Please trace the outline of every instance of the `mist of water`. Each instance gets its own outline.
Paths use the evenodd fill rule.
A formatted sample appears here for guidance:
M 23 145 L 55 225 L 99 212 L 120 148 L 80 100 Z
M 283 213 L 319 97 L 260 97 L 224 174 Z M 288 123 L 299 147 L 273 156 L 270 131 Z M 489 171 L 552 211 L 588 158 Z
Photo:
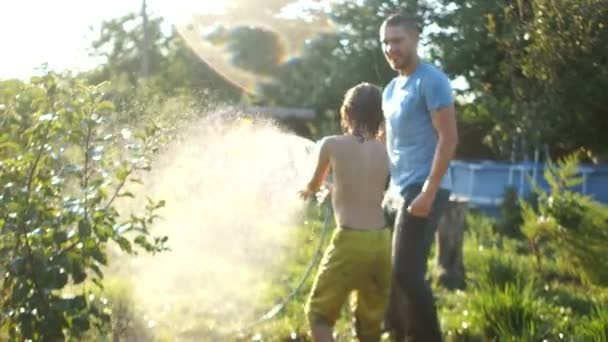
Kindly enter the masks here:
M 210 334 L 230 330 L 251 321 L 256 307 L 260 307 L 260 295 L 269 281 L 268 276 L 279 269 L 286 251 L 284 246 L 300 222 L 304 204 L 297 196 L 297 192 L 305 183 L 312 171 L 312 151 L 315 145 L 311 141 L 283 132 L 270 122 L 239 118 L 225 119 L 219 116 L 208 116 L 191 126 L 158 157 L 153 166 L 153 171 L 145 181 L 145 196 L 167 200 L 167 205 L 161 212 L 162 219 L 153 228 L 153 235 L 168 235 L 171 251 L 151 257 L 120 258 L 118 273 L 129 278 L 137 301 L 146 314 L 152 332 L 170 330 L 173 336 L 197 338 Z

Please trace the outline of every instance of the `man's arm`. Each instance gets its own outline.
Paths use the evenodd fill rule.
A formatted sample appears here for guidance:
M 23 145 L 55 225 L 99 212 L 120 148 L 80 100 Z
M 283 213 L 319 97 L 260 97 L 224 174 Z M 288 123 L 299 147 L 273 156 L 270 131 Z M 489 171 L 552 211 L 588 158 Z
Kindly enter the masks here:
M 438 141 L 435 152 L 432 166 L 430 174 L 422 191 L 428 191 L 435 195 L 440 187 L 442 178 L 447 171 L 451 160 L 453 159 L 459 140 L 458 136 L 454 104 L 449 105 L 439 109 L 432 114 L 432 122 L 438 136 Z
M 452 104 L 440 108 L 432 113 L 432 122 L 438 136 L 438 141 L 434 156 L 430 174 L 425 183 L 420 194 L 415 198 L 408 208 L 408 210 L 413 216 L 425 217 L 429 215 L 436 195 L 439 189 L 443 175 L 445 174 L 454 155 L 458 142 L 458 137 L 454 104 Z

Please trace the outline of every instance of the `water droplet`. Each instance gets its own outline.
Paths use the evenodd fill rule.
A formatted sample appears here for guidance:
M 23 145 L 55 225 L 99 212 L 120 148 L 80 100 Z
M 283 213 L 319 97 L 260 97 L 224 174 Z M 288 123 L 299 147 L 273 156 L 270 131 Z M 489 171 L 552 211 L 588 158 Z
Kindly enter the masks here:
M 132 135 L 131 131 L 127 129 L 122 129 L 121 131 L 121 135 L 123 139 L 130 139 Z
M 49 121 L 53 119 L 54 115 L 53 113 L 48 113 L 44 114 L 39 117 L 39 121 Z

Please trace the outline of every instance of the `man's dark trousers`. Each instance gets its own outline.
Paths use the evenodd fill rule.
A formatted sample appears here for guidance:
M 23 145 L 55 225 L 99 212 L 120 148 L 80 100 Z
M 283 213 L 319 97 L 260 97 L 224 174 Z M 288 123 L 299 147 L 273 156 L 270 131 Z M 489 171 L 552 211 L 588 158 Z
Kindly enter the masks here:
M 391 291 L 391 298 L 386 316 L 386 325 L 395 340 L 401 342 L 407 337 L 407 341 L 422 342 L 429 342 L 442 341 L 442 336 L 432 292 L 430 285 L 426 279 L 427 261 L 441 215 L 449 200 L 450 192 L 441 188 L 437 193 L 429 217 L 416 217 L 407 212 L 407 208 L 421 191 L 422 185 L 417 184 L 407 187 L 402 195 L 404 199 L 398 207 L 385 207 L 389 221 L 394 217 L 393 244 L 393 285 Z

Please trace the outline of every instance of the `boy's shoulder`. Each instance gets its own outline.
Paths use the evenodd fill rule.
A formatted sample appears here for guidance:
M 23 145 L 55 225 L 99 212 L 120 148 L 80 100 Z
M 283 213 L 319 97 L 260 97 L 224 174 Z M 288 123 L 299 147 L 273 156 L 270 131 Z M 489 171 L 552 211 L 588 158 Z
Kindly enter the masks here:
M 320 139 L 319 144 L 322 145 L 330 144 L 334 144 L 340 140 L 341 135 L 329 135 L 331 136 L 326 136 Z
M 326 136 L 320 139 L 316 142 L 316 149 L 321 152 L 325 153 L 329 152 L 336 143 L 337 141 L 337 135 L 333 135 L 331 136 Z
M 351 144 L 355 142 L 352 138 L 352 136 L 346 135 L 333 135 L 323 138 L 322 141 L 323 143 L 333 145 L 338 145 Z

